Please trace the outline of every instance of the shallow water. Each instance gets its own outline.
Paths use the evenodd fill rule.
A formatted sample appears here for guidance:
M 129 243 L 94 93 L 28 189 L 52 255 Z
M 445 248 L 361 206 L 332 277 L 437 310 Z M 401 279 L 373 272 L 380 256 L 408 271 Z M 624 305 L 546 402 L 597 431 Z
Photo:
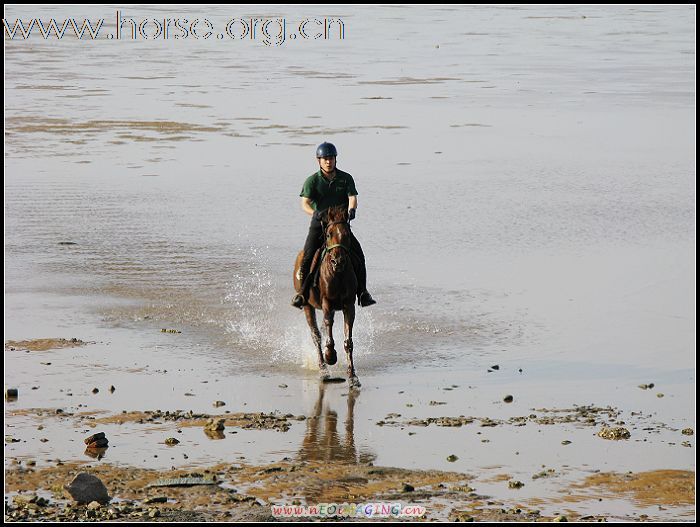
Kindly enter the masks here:
M 487 366 L 499 363 L 526 370 L 529 381 L 501 380 L 496 401 L 509 386 L 520 388 L 533 403 L 549 392 L 549 403 L 640 404 L 637 383 L 668 383 L 678 404 L 659 407 L 661 421 L 693 426 L 695 266 L 694 99 L 694 12 L 685 6 L 417 7 L 342 7 L 347 39 L 294 42 L 269 47 L 254 41 L 43 42 L 39 39 L 5 42 L 5 340 L 67 336 L 113 343 L 108 371 L 164 360 L 202 375 L 251 381 L 266 373 L 291 385 L 314 379 L 316 364 L 308 330 L 300 313 L 290 307 L 292 261 L 304 241 L 308 219 L 299 209 L 298 194 L 304 178 L 315 170 L 314 146 L 327 139 L 339 147 L 338 166 L 355 176 L 360 207 L 353 228 L 368 257 L 369 285 L 379 305 L 359 312 L 354 332 L 356 368 L 375 387 L 415 383 L 424 394 L 435 378 L 488 390 Z M 98 7 L 82 7 L 80 15 L 54 7 L 35 12 L 14 6 L 5 16 L 112 17 Z M 692 449 L 676 448 L 654 453 L 662 467 L 694 468 Z M 375 450 L 382 463 L 415 464 L 410 445 L 391 456 L 394 439 L 381 439 Z M 139 7 L 130 16 L 203 15 L 200 7 L 168 10 Z M 169 403 L 163 393 L 178 380 L 169 377 L 149 394 L 149 409 Z M 19 401 L 36 407 L 60 404 L 60 392 L 46 399 L 35 392 Z M 298 7 L 277 7 L 274 14 L 296 19 L 320 15 Z M 15 378 L 44 380 L 45 370 L 29 363 Z M 243 15 L 218 6 L 204 13 L 216 21 Z M 266 387 L 255 409 L 270 410 L 276 402 Z M 614 466 L 645 467 L 636 455 Z M 144 406 L 138 396 L 119 402 L 130 409 Z M 20 359 L 6 356 L 6 366 L 20 369 Z M 98 408 L 117 410 L 115 401 L 103 400 Z M 160 328 L 179 328 L 181 335 L 160 334 Z M 491 409 L 483 399 L 472 411 Z M 443 466 L 434 459 L 415 466 Z

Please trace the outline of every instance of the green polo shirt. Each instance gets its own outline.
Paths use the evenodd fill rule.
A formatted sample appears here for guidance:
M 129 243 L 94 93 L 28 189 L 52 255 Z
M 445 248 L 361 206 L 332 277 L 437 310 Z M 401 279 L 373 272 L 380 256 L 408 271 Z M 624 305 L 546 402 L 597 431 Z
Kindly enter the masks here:
M 348 206 L 348 196 L 353 196 L 358 194 L 354 181 L 351 175 L 336 168 L 336 175 L 332 181 L 328 181 L 322 174 L 321 170 L 311 175 L 305 181 L 300 196 L 311 199 L 315 210 L 324 210 L 330 207 L 341 205 Z

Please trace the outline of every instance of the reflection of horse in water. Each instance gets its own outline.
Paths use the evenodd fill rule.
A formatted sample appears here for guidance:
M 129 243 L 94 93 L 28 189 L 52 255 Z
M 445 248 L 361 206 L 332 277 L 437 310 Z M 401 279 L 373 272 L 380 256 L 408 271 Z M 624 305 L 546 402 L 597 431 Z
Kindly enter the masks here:
M 323 410 L 326 384 L 320 381 L 318 398 L 312 414 L 306 421 L 306 433 L 299 454 L 299 458 L 304 461 L 330 461 L 348 464 L 365 464 L 376 459 L 376 455 L 366 452 L 357 452 L 354 437 L 354 407 L 359 394 L 357 390 L 350 389 L 347 398 L 347 416 L 345 422 L 345 432 L 342 442 L 337 430 L 338 420 L 338 414 L 328 407 Z
M 322 222 L 326 238 L 325 247 L 317 253 L 312 263 L 311 274 L 319 267 L 318 285 L 310 288 L 308 301 L 304 308 L 305 315 L 317 350 L 319 368 L 322 378 L 329 378 L 327 365 L 334 365 L 337 361 L 333 331 L 334 311 L 342 311 L 344 316 L 344 332 L 345 336 L 344 347 L 348 362 L 348 379 L 351 387 L 359 387 L 360 383 L 354 368 L 352 331 L 355 317 L 355 300 L 357 289 L 357 278 L 353 267 L 351 246 L 352 242 L 348 213 L 346 207 L 332 207 L 323 213 Z M 321 334 L 316 323 L 316 309 L 323 311 L 326 340 L 325 354 L 321 352 L 322 344 Z M 301 291 L 302 285 L 298 273 L 303 256 L 302 250 L 296 258 L 293 276 L 295 291 Z

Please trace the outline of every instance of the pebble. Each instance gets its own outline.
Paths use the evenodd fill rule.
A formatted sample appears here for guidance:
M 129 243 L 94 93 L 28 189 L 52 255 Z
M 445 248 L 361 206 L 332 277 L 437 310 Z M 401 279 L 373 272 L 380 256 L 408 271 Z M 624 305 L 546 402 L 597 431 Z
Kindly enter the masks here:
M 615 428 L 609 428 L 603 427 L 598 433 L 597 435 L 602 438 L 612 440 L 629 439 L 631 435 L 627 429 L 621 427 Z
M 505 401 L 503 402 L 509 403 L 513 402 L 514 399 L 512 395 L 506 395 L 503 400 Z

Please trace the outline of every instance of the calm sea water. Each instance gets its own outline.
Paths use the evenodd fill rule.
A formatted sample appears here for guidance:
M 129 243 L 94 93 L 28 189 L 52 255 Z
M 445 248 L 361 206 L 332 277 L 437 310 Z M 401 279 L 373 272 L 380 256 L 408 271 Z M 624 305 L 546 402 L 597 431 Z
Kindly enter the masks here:
M 291 40 L 267 47 L 259 40 L 56 41 L 37 38 L 5 42 L 5 338 L 37 338 L 85 317 L 146 332 L 173 326 L 202 341 L 240 370 L 295 372 L 314 368 L 312 346 L 302 315 L 290 307 L 292 263 L 304 240 L 309 219 L 300 211 L 298 195 L 304 179 L 316 169 L 315 145 L 330 140 L 339 148 L 338 166 L 355 176 L 360 204 L 353 228 L 367 254 L 370 289 L 380 304 L 359 313 L 355 333 L 356 363 L 365 372 L 401 367 L 468 369 L 478 362 L 514 358 L 557 363 L 557 376 L 598 375 L 609 366 L 642 368 L 685 381 L 694 366 L 695 246 L 694 8 L 684 6 L 488 7 L 343 7 L 320 13 L 319 7 L 179 8 L 133 7 L 122 13 L 133 18 L 206 17 L 220 27 L 233 17 L 341 18 L 345 39 Z M 103 7 L 14 7 L 6 9 L 6 19 L 103 17 L 112 31 L 115 12 Z

